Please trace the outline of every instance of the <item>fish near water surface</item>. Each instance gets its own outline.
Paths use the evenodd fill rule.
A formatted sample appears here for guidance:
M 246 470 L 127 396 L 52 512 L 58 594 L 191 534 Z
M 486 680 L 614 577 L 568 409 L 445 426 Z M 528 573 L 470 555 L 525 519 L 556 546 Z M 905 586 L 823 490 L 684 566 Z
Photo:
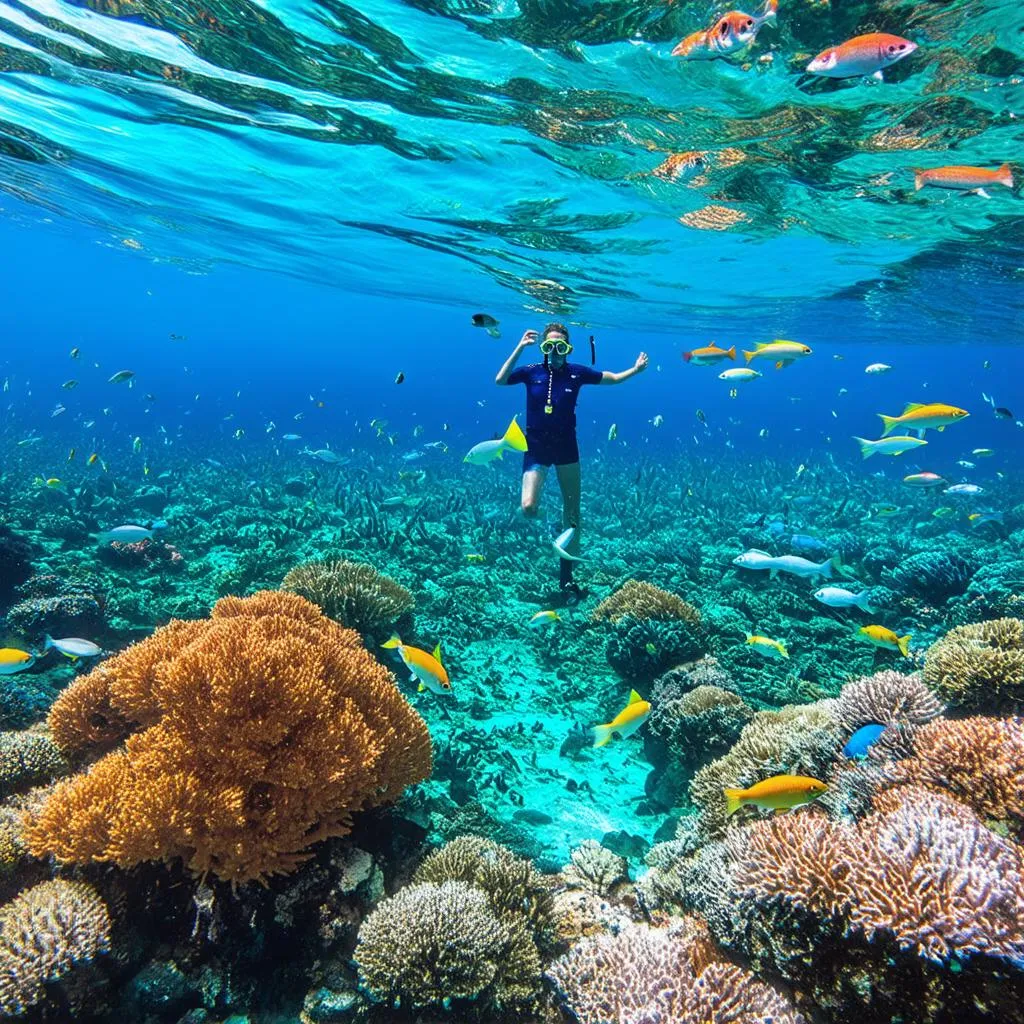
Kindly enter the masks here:
M 760 14 L 752 15 L 739 11 L 730 11 L 718 18 L 710 28 L 692 33 L 677 44 L 670 55 L 688 60 L 708 60 L 730 56 L 741 51 L 754 42 L 761 27 L 766 23 L 775 21 L 778 8 L 778 0 L 767 0 Z
M 995 170 L 968 166 L 947 166 L 915 171 L 915 192 L 929 186 L 953 190 L 972 191 L 984 197 L 989 198 L 986 188 L 997 184 L 1012 190 L 1014 183 L 1011 164 L 1005 163 Z
M 873 77 L 881 81 L 883 69 L 910 55 L 918 48 L 916 44 L 902 37 L 886 33 L 870 33 L 854 37 L 839 45 L 828 48 L 817 55 L 807 66 L 807 73 L 830 78 Z

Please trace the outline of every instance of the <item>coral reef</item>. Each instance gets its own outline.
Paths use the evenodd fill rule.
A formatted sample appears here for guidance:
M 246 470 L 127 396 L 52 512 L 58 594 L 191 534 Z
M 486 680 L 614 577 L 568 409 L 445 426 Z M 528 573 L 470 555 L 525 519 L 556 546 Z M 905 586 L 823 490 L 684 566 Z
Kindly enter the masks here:
M 977 712 L 1003 713 L 1019 711 L 1024 705 L 1024 619 L 1005 618 L 956 627 L 930 647 L 925 656 L 924 681 L 944 699 L 956 708 Z
M 317 840 L 347 833 L 354 811 L 395 799 L 406 786 L 429 775 L 431 756 L 427 727 L 396 688 L 388 673 L 365 652 L 354 633 L 336 625 L 301 596 L 263 591 L 246 599 L 226 598 L 216 604 L 208 620 L 172 624 L 104 664 L 65 691 L 50 716 L 54 739 L 73 751 L 96 741 L 88 701 L 102 718 L 101 736 L 110 740 L 111 708 L 138 732 L 83 773 L 59 784 L 25 834 L 30 850 L 68 862 L 106 861 L 126 868 L 145 860 L 183 860 L 189 870 L 239 883 L 293 870 Z
M 603 600 L 593 609 L 591 616 L 594 621 L 607 621 L 615 624 L 627 616 L 636 620 L 679 620 L 688 622 L 695 627 L 700 625 L 702 619 L 698 610 L 680 597 L 645 581 L 629 580 L 621 587 Z
M 27 580 L 32 575 L 32 560 L 35 554 L 32 544 L 25 538 L 17 534 L 8 525 L 0 524 L 0 605 L 6 604 L 14 593 L 17 586 Z
M 628 870 L 626 860 L 607 849 L 594 840 L 585 840 L 581 845 L 572 851 L 570 862 L 563 870 L 563 876 L 567 885 L 573 888 L 577 888 L 598 896 L 606 896 L 620 883 L 628 880 Z
M 965 593 L 976 565 L 961 555 L 947 550 L 930 550 L 911 555 L 903 560 L 887 574 L 883 574 L 890 586 L 900 592 L 913 595 L 934 604 L 941 604 L 952 597 Z
M 0 909 L 0 1014 L 19 1017 L 43 999 L 46 985 L 62 980 L 80 965 L 90 962 L 109 949 L 111 923 L 107 907 L 95 889 L 85 883 L 60 879 L 41 883 L 22 893 Z
M 294 567 L 285 576 L 281 586 L 284 591 L 297 594 L 319 606 L 327 616 L 365 636 L 378 636 L 393 628 L 400 618 L 413 608 L 414 600 L 411 593 L 395 581 L 368 564 L 343 560 L 307 562 Z
M 922 725 L 941 714 L 944 706 L 923 682 L 919 674 L 903 674 L 886 668 L 869 676 L 853 680 L 843 686 L 835 706 L 837 720 L 851 733 L 866 724 L 875 723 L 887 726 L 900 725 Z
M 721 959 L 704 927 L 696 918 L 683 918 L 662 929 L 630 923 L 615 934 L 584 938 L 572 950 L 549 967 L 547 973 L 557 987 L 562 1000 L 580 1024 L 607 1024 L 612 1021 L 624 1024 L 706 1024 L 707 1020 L 754 1024 L 770 1020 L 775 1024 L 801 1024 L 804 1019 L 781 992 L 757 980 L 751 973 Z
M 12 794 L 66 774 L 69 770 L 68 762 L 52 739 L 43 732 L 0 732 L 0 799 L 4 799 Z
M 717 686 L 699 685 L 675 700 L 653 703 L 650 723 L 652 730 L 664 738 L 677 761 L 695 765 L 723 755 L 737 740 L 743 728 L 756 713 L 740 696 Z

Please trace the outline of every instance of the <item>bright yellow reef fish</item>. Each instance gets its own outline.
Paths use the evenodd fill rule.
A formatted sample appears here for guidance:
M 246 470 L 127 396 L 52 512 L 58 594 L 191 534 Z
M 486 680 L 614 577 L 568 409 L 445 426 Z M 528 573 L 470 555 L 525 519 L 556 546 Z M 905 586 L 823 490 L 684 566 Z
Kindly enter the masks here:
M 814 778 L 794 775 L 778 775 L 760 782 L 746 789 L 727 788 L 723 790 L 727 803 L 727 816 L 731 815 L 744 806 L 753 805 L 761 808 L 774 810 L 778 813 L 809 803 L 828 790 L 828 785 Z
M 594 741 L 594 747 L 602 747 L 609 742 L 613 734 L 617 734 L 622 738 L 626 738 L 638 730 L 650 715 L 651 705 L 633 689 L 626 707 L 609 723 L 593 727 Z
M 451 694 L 452 688 L 448 674 L 441 662 L 441 648 L 439 642 L 432 654 L 420 649 L 403 644 L 396 635 L 383 644 L 383 648 L 396 649 L 411 674 L 411 681 L 418 681 L 418 691 L 429 690 L 436 694 Z
M 35 657 L 31 654 L 18 649 L 8 648 L 0 648 L 0 675 L 10 675 L 30 667 L 35 661 Z
M 797 359 L 810 355 L 813 351 L 807 346 L 796 342 L 779 339 L 768 343 L 756 343 L 754 352 L 744 350 L 743 354 L 748 365 L 756 358 L 768 358 L 775 362 L 776 369 L 781 369 Z
M 556 611 L 552 610 L 544 610 L 536 613 L 530 618 L 529 625 L 532 627 L 539 627 L 548 624 L 561 621 L 560 617 Z
M 484 564 L 486 561 L 486 556 L 478 553 L 471 553 L 466 555 L 466 561 L 471 564 Z
M 911 638 L 911 634 L 900 637 L 894 631 L 880 625 L 866 625 L 857 631 L 858 636 L 877 647 L 890 650 L 897 651 L 905 657 L 909 655 L 908 646 Z
M 746 634 L 746 643 L 764 656 L 770 658 L 776 658 L 789 659 L 788 650 L 782 642 L 763 636 Z
M 910 403 L 905 406 L 903 413 L 896 417 L 878 414 L 884 423 L 883 437 L 885 437 L 898 427 L 904 427 L 909 430 L 915 430 L 922 438 L 926 429 L 944 430 L 945 426 L 959 421 L 968 416 L 968 412 L 960 408 L 941 403 Z

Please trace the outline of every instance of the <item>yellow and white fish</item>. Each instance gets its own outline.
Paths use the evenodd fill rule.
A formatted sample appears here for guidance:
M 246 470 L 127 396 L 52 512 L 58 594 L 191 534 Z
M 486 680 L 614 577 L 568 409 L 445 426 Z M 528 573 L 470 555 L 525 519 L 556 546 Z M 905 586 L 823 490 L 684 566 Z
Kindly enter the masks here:
M 773 659 L 777 658 L 788 659 L 789 655 L 786 647 L 782 642 L 763 636 L 747 634 L 746 635 L 746 644 L 765 657 Z
M 593 727 L 594 747 L 601 747 L 607 744 L 615 733 L 622 738 L 630 736 L 642 726 L 649 716 L 651 711 L 651 706 L 634 689 L 626 706 L 611 722 Z
M 875 440 L 866 439 L 854 436 L 854 440 L 859 444 L 863 458 L 866 459 L 875 454 L 897 456 L 913 449 L 928 444 L 925 440 L 908 436 L 890 436 Z
M 771 342 L 763 343 L 756 343 L 754 352 L 744 350 L 743 354 L 747 365 L 757 358 L 766 358 L 774 362 L 777 369 L 781 369 L 796 360 L 812 354 L 811 348 L 801 343 L 779 339 Z
M 31 667 L 36 660 L 34 655 L 19 649 L 11 648 L 0 648 L 0 675 L 11 675 Z
M 448 674 L 441 661 L 441 647 L 439 642 L 432 653 L 402 643 L 399 637 L 395 636 L 381 645 L 385 648 L 396 649 L 411 674 L 409 679 L 418 682 L 418 691 L 429 690 L 433 693 L 441 695 L 449 694 L 453 691 Z
M 884 423 L 883 438 L 888 436 L 896 427 L 903 427 L 917 432 L 921 438 L 927 429 L 944 430 L 946 426 L 960 421 L 968 416 L 968 412 L 960 408 L 942 403 L 908 403 L 905 407 L 903 413 L 898 416 L 890 416 L 883 414 L 878 414 Z
M 473 465 L 484 465 L 502 457 L 505 451 L 526 452 L 528 447 L 525 435 L 514 417 L 502 438 L 479 443 L 469 450 L 463 461 Z
M 880 625 L 875 624 L 861 627 L 856 634 L 862 639 L 880 648 L 897 651 L 904 657 L 909 656 L 909 642 L 911 638 L 911 633 L 900 637 L 892 630 Z
M 561 619 L 557 612 L 553 610 L 544 610 L 536 613 L 530 618 L 529 623 L 531 627 L 535 628 L 561 621 Z

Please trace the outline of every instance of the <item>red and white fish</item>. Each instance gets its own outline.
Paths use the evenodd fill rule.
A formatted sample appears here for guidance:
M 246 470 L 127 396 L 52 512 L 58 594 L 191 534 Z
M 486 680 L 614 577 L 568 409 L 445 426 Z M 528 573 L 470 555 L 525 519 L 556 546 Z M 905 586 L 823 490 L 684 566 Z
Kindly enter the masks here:
M 812 74 L 832 78 L 862 77 L 869 76 L 882 80 L 881 71 L 911 54 L 918 48 L 916 44 L 904 38 L 886 33 L 871 33 L 854 37 L 841 44 L 822 51 L 808 65 L 806 70 Z
M 989 198 L 986 187 L 998 184 L 1012 190 L 1014 183 L 1011 165 L 1005 162 L 996 170 L 967 166 L 947 166 L 915 171 L 915 192 L 927 186 L 957 190 L 972 191 L 985 198 Z
M 767 0 L 760 15 L 752 15 L 739 11 L 730 11 L 718 18 L 709 29 L 693 33 L 679 42 L 673 50 L 671 55 L 691 60 L 706 60 L 731 56 L 753 43 L 762 25 L 775 21 L 779 0 Z

